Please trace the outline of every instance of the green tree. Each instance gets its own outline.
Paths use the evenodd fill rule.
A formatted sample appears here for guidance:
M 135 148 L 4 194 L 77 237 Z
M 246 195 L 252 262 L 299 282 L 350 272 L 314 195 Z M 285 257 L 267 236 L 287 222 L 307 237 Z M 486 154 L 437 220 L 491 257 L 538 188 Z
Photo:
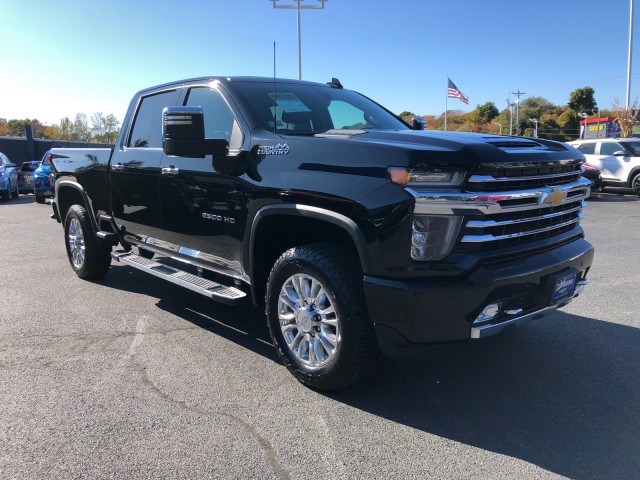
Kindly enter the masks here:
M 571 110 L 577 114 L 584 113 L 591 115 L 593 114 L 597 106 L 594 97 L 595 92 L 593 88 L 587 86 L 574 90 L 570 95 L 568 105 Z
M 77 113 L 75 119 L 71 126 L 71 136 L 73 140 L 77 141 L 88 142 L 91 138 L 91 132 L 86 115 L 82 113 Z

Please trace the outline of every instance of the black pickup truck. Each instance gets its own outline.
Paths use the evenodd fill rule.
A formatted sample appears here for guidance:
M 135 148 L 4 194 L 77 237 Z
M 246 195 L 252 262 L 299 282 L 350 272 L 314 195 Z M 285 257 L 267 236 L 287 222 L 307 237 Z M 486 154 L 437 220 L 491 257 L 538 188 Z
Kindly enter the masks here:
M 52 217 L 63 224 L 66 247 L 73 270 L 84 279 L 106 274 L 112 259 L 225 303 L 249 300 L 265 307 L 270 334 L 283 363 L 303 383 L 316 389 L 341 389 L 351 384 L 373 369 L 378 352 L 392 353 L 432 343 L 478 339 L 539 317 L 570 302 L 585 287 L 594 252 L 579 224 L 590 183 L 581 177 L 582 155 L 572 147 L 547 140 L 465 133 L 424 131 L 420 124 L 409 125 L 369 98 L 346 89 L 335 78 L 327 84 L 265 78 L 209 77 L 171 83 L 141 91 L 133 98 L 114 149 L 56 149 L 52 152 L 55 186 Z

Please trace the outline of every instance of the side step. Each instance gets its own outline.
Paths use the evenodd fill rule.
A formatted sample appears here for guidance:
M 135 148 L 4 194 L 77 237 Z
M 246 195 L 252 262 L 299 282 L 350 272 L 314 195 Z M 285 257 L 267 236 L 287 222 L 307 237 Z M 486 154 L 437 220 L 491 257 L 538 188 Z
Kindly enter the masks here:
M 230 304 L 236 303 L 246 297 L 246 293 L 239 289 L 222 285 L 186 272 L 137 255 L 131 252 L 119 251 L 115 251 L 110 254 L 114 260 L 129 265 L 134 268 L 153 275 L 175 284 L 186 288 L 215 300 Z

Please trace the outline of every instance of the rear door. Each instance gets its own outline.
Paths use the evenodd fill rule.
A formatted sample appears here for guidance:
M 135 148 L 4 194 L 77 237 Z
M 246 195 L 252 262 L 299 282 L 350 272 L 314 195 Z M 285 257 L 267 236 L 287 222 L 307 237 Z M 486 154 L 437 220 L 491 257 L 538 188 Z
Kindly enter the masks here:
M 223 273 L 236 276 L 242 273 L 240 261 L 241 243 L 244 233 L 246 211 L 243 198 L 244 184 L 241 177 L 220 174 L 214 169 L 212 155 L 203 158 L 163 157 L 160 185 L 161 192 L 163 239 L 179 252 L 209 263 Z M 231 152 L 237 153 L 242 146 L 244 135 L 230 102 L 221 91 L 214 86 L 195 86 L 188 90 L 182 103 L 187 106 L 199 106 L 203 108 L 206 138 L 225 139 L 229 142 Z
M 131 127 L 124 146 L 116 147 L 110 165 L 111 203 L 113 215 L 117 223 L 125 227 L 127 234 L 139 238 L 150 236 L 156 238 L 161 235 L 161 205 L 159 195 L 159 186 L 162 160 L 164 156 L 162 148 L 162 109 L 167 106 L 175 106 L 178 100 L 179 92 L 176 88 L 141 97 L 138 103 Z

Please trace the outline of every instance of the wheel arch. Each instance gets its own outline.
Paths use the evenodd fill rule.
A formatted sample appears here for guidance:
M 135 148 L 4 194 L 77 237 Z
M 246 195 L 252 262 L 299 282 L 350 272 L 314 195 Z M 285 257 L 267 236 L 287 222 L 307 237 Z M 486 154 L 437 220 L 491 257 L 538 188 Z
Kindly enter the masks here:
M 81 205 L 87 210 L 91 225 L 94 233 L 99 230 L 96 220 L 91 201 L 83 187 L 78 182 L 67 180 L 63 180 L 56 186 L 55 205 L 58 216 L 63 224 L 67 213 L 70 207 L 75 204 Z
M 248 270 L 252 286 L 252 299 L 255 304 L 263 304 L 266 284 L 271 268 L 279 256 L 287 249 L 312 243 L 331 243 L 338 244 L 352 251 L 357 255 L 363 272 L 366 272 L 371 264 L 363 233 L 355 221 L 346 216 L 329 210 L 305 205 L 293 204 L 289 205 L 274 205 L 263 207 L 255 216 L 252 222 L 250 240 L 244 254 L 248 264 Z

